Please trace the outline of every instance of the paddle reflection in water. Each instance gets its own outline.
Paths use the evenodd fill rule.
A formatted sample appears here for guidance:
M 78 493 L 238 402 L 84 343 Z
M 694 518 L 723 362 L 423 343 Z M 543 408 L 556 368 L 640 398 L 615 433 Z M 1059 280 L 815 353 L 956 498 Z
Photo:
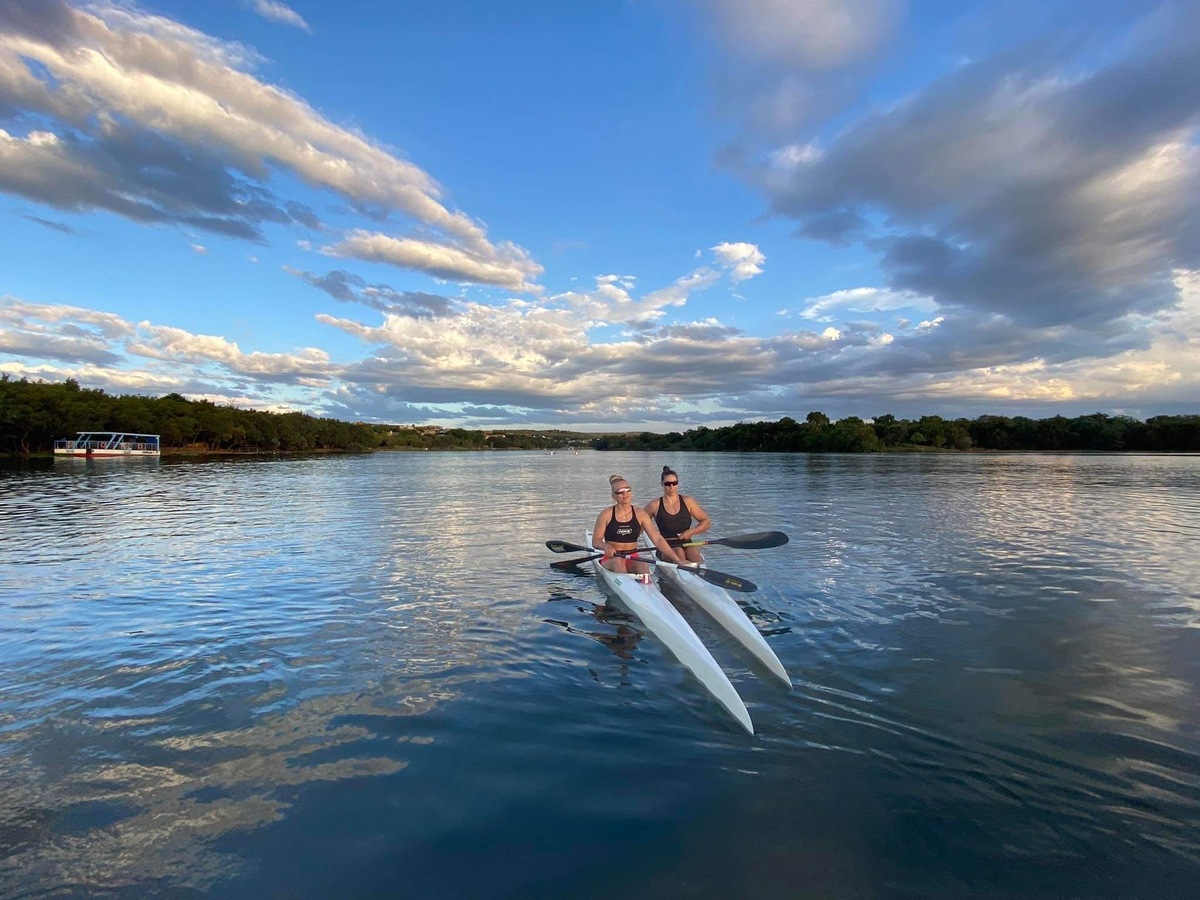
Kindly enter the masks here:
M 567 621 L 545 617 L 543 621 L 561 628 L 569 634 L 585 637 L 606 647 L 618 658 L 626 662 L 635 660 L 634 652 L 645 636 L 645 632 L 638 627 L 637 620 L 631 613 L 609 602 L 605 594 L 600 601 L 583 600 L 569 593 L 552 590 L 548 601 L 569 601 L 576 604 L 576 610 L 602 627 L 596 631 L 588 627 L 580 627 Z M 581 568 L 576 574 L 581 578 L 586 578 L 594 583 L 594 576 Z M 621 666 L 622 679 L 627 675 L 627 666 Z

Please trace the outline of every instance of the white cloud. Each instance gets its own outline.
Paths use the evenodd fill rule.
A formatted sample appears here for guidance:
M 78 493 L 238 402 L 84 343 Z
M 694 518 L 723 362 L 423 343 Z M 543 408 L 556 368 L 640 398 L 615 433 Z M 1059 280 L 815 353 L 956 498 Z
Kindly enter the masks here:
M 677 279 L 669 285 L 637 298 L 633 297 L 634 279 L 630 276 L 597 276 L 595 289 L 588 291 L 570 291 L 551 297 L 551 302 L 568 305 L 583 320 L 595 326 L 620 324 L 627 325 L 642 325 L 663 319 L 668 308 L 685 306 L 692 294 L 712 286 L 720 280 L 721 272 L 705 267 L 701 267 Z
M 476 250 L 409 238 L 398 238 L 375 232 L 354 229 L 338 244 L 321 247 L 322 254 L 339 257 L 352 257 L 369 261 L 385 263 L 401 268 L 419 270 L 435 276 L 452 280 L 494 285 L 518 291 L 533 292 L 538 290 L 533 281 L 544 269 L 513 245 L 497 250 L 487 247 Z
M 20 330 L 41 333 L 51 333 L 58 329 L 74 335 L 86 332 L 108 340 L 119 339 L 133 335 L 134 327 L 117 315 L 74 306 L 41 304 L 24 301 L 7 295 L 0 298 L 0 323 Z
M 5 371 L 22 373 L 29 377 L 40 377 L 39 372 L 55 372 L 59 378 L 73 377 L 94 384 L 169 392 L 183 382 L 205 380 L 230 387 L 240 379 L 250 378 L 265 385 L 307 385 L 314 388 L 327 387 L 338 371 L 325 350 L 307 347 L 290 354 L 242 351 L 237 344 L 219 336 L 194 334 L 178 328 L 146 322 L 132 323 L 116 315 L 73 306 L 30 303 L 11 297 L 0 298 L 0 352 L 18 361 L 6 365 Z
M 604 327 L 654 307 L 605 278 L 590 295 L 563 295 L 547 301 L 513 300 L 497 305 L 458 300 L 436 315 L 387 314 L 375 326 L 322 314 L 317 320 L 360 339 L 370 349 L 355 362 L 339 362 L 313 347 L 280 354 L 247 350 L 224 338 L 148 322 L 133 324 L 111 314 L 70 307 L 35 304 L 6 296 L 0 303 L 0 352 L 11 357 L 0 368 L 14 377 L 73 378 L 112 390 L 183 393 L 229 399 L 264 409 L 280 404 L 313 411 L 336 410 L 344 417 L 389 419 L 389 409 L 453 422 L 464 404 L 533 423 L 675 422 L 680 408 L 726 411 L 725 419 L 796 413 L 786 399 L 800 390 L 810 405 L 836 403 L 838 415 L 855 413 L 855 404 L 868 404 L 876 412 L 923 404 L 925 410 L 956 403 L 991 413 L 1052 403 L 1075 404 L 1077 414 L 1096 408 L 1136 408 L 1141 404 L 1191 403 L 1200 391 L 1200 271 L 1176 271 L 1176 306 L 1128 325 L 1144 336 L 1139 345 L 1105 356 L 1051 356 L 1071 333 L 1038 345 L 1027 332 L 990 319 L 960 325 L 941 316 L 901 333 L 854 327 L 792 332 L 769 338 L 750 337 L 714 319 L 672 323 L 644 318 L 638 330 L 609 339 Z M 994 362 L 972 366 L 972 344 L 994 345 Z M 688 285 L 700 277 L 693 271 L 676 282 Z
M 800 235 L 840 245 L 857 244 L 878 256 L 890 290 L 932 298 L 942 309 L 967 308 L 981 315 L 1000 314 L 1028 328 L 1089 327 L 1100 340 L 1130 313 L 1148 314 L 1175 301 L 1169 273 L 1174 266 L 1200 266 L 1200 246 L 1194 238 L 1200 183 L 1200 152 L 1195 145 L 1200 114 L 1200 39 L 1177 7 L 1166 7 L 1142 30 L 1106 48 L 1104 67 L 1094 68 L 1093 60 L 1048 53 L 1039 46 L 954 70 L 905 101 L 844 127 L 821 153 L 789 156 L 790 166 L 770 158 L 757 171 L 775 213 L 800 221 Z
M 311 31 L 310 27 L 301 15 L 291 8 L 278 0 L 252 0 L 252 8 L 260 15 L 266 19 L 295 27 L 307 32 Z
M 220 364 L 233 374 L 272 378 L 290 382 L 302 378 L 309 379 L 309 384 L 325 384 L 334 373 L 328 352 L 315 348 L 305 348 L 293 354 L 243 352 L 236 343 L 219 336 L 194 334 L 178 328 L 142 322 L 137 325 L 136 336 L 125 344 L 130 354 L 151 359 L 200 365 L 212 363 Z
M 806 299 L 798 314 L 804 318 L 830 322 L 833 313 L 878 313 L 910 308 L 925 312 L 936 310 L 938 306 L 931 298 L 920 296 L 912 292 L 870 287 L 862 287 L 841 290 L 819 297 Z
M 443 203 L 443 190 L 426 171 L 355 130 L 331 122 L 298 97 L 251 74 L 256 54 L 241 45 L 223 42 L 173 21 L 104 1 L 79 10 L 50 0 L 0 32 L 0 101 L 29 112 L 48 124 L 24 137 L 0 132 L 0 188 L 67 210 L 106 209 L 139 221 L 171 221 L 235 236 L 262 239 L 262 222 L 297 222 L 312 228 L 317 218 L 306 209 L 276 199 L 266 188 L 276 170 L 289 172 L 312 188 L 333 191 L 359 210 L 410 217 L 431 236 L 421 239 L 480 262 L 488 284 L 515 282 L 488 269 L 492 263 L 536 275 L 540 270 L 521 249 L 509 244 L 492 245 L 481 223 Z M 155 140 L 168 173 L 147 173 L 126 148 Z M 283 14 L 284 4 L 264 3 L 259 10 Z
M 766 258 L 756 245 L 743 242 L 724 242 L 711 248 L 720 264 L 729 270 L 731 279 L 736 284 L 762 273 Z

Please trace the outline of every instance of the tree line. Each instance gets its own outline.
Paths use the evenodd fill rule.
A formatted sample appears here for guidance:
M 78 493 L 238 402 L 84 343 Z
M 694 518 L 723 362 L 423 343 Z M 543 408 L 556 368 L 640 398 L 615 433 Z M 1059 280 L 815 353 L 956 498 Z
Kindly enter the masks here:
M 276 413 L 223 406 L 204 400 L 191 401 L 176 393 L 155 398 L 141 395 L 110 395 L 99 389 L 83 389 L 73 379 L 59 384 L 0 376 L 0 454 L 48 453 L 57 438 L 74 437 L 78 431 L 118 431 L 159 434 L 163 448 L 228 452 L 363 451 L 381 449 L 416 450 L 556 449 L 589 446 L 598 450 L 832 452 L 871 452 L 920 449 L 1042 451 L 1125 451 L 1200 452 L 1200 415 L 1158 416 L 1144 420 L 1098 413 L 1072 418 L 1057 416 L 1041 419 L 987 415 L 973 419 L 926 416 L 913 420 L 882 414 L 869 423 L 855 416 L 833 421 L 822 412 L 810 412 L 803 423 L 786 416 L 775 422 L 744 422 L 722 428 L 699 427 L 685 432 L 589 435 L 577 432 L 513 430 L 503 432 L 353 423 L 292 412 Z
M 1110 416 L 1100 412 L 1073 418 L 1058 416 L 1040 419 L 986 415 L 974 419 L 925 416 L 915 420 L 899 419 L 890 414 L 876 416 L 871 424 L 856 416 L 833 421 L 822 412 L 810 412 L 803 423 L 786 416 L 775 422 L 745 422 L 713 429 L 705 427 L 662 435 L 649 433 L 607 436 L 593 442 L 597 450 L 817 452 L 872 452 L 927 449 L 1035 451 L 1121 451 L 1200 452 L 1200 415 L 1158 416 L 1142 421 L 1126 416 Z
M 317 451 L 357 452 L 380 449 L 416 450 L 503 449 L 550 449 L 567 446 L 571 436 L 564 432 L 509 432 L 499 435 L 461 429 L 420 428 L 347 422 L 295 412 L 280 413 L 240 409 L 203 400 L 190 400 L 176 393 L 155 398 L 142 395 L 110 395 L 102 390 L 81 388 L 73 378 L 61 383 L 12 379 L 0 374 L 0 454 L 48 453 L 59 438 L 74 438 L 79 431 L 111 431 L 158 434 L 164 450 L 187 449 L 198 451 L 262 453 Z

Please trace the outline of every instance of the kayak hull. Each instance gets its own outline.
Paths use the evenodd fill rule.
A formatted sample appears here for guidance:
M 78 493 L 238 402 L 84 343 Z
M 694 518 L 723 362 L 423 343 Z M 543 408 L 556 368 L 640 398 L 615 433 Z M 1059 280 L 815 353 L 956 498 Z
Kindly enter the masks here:
M 600 565 L 599 559 L 592 562 L 599 579 L 624 602 L 643 624 L 709 691 L 749 734 L 754 734 L 754 726 L 746 706 L 722 669 L 685 619 L 661 591 L 652 578 L 644 583 L 636 575 L 614 572 Z M 590 546 L 591 532 L 587 531 L 584 538 Z
M 782 663 L 742 608 L 724 588 L 713 584 L 688 571 L 686 567 L 680 567 L 661 561 L 657 566 L 659 577 L 674 584 L 702 608 L 758 659 L 769 671 L 789 687 L 793 686 L 790 677 Z

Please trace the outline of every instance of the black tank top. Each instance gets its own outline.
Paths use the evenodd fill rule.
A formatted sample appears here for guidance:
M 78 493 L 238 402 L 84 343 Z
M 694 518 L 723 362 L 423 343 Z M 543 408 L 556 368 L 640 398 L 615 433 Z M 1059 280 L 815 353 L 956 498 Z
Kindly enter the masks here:
M 604 537 L 607 542 L 614 543 L 636 543 L 641 534 L 642 529 L 635 510 L 630 521 L 618 522 L 616 518 L 616 506 L 614 506 L 612 516 L 605 529 Z
M 692 516 L 682 496 L 680 496 L 680 510 L 674 514 L 669 513 L 661 499 L 655 517 L 656 525 L 664 538 L 670 538 L 677 537 L 692 524 Z

